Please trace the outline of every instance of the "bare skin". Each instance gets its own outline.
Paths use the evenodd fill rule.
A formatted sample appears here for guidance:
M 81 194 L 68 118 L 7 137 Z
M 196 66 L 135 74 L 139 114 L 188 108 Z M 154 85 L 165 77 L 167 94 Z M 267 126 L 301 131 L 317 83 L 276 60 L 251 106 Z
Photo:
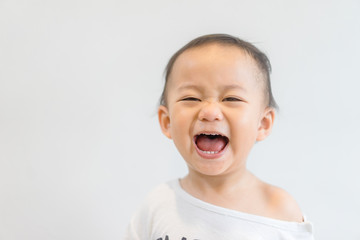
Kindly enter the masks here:
M 303 218 L 301 210 L 295 200 L 284 190 L 272 185 L 265 183 L 248 171 L 246 171 L 241 181 L 236 184 L 229 182 L 227 187 L 224 181 L 217 182 L 215 179 L 208 179 L 206 180 L 202 178 L 196 180 L 188 175 L 180 181 L 182 188 L 191 195 L 205 202 L 221 207 L 255 215 L 262 216 L 279 220 L 294 222 L 303 222 Z
M 158 112 L 159 121 L 162 131 L 168 138 L 172 139 L 188 166 L 189 172 L 187 176 L 181 180 L 181 187 L 191 195 L 199 199 L 214 205 L 247 213 L 285 221 L 302 222 L 303 216 L 299 207 L 293 198 L 286 191 L 263 182 L 246 169 L 246 160 L 255 142 L 264 140 L 271 132 L 275 115 L 274 110 L 268 107 L 264 101 L 261 75 L 253 59 L 237 47 L 214 44 L 207 45 L 188 50 L 181 54 L 174 65 L 167 91 L 167 106 L 160 106 Z M 205 153 L 199 150 L 194 140 L 197 135 L 205 132 L 212 134 L 216 133 L 227 137 L 229 141 L 225 148 L 218 153 Z

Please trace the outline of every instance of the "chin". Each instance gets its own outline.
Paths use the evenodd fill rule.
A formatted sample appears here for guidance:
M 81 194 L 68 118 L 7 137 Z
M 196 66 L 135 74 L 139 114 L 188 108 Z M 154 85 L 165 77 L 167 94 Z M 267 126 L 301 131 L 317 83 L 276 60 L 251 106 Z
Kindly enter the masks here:
M 208 162 L 204 164 L 198 164 L 190 166 L 188 164 L 189 169 L 190 171 L 190 169 L 196 173 L 201 175 L 210 176 L 220 176 L 226 174 L 227 170 L 227 168 L 228 167 L 224 166 L 224 162 L 214 162 L 210 163 Z

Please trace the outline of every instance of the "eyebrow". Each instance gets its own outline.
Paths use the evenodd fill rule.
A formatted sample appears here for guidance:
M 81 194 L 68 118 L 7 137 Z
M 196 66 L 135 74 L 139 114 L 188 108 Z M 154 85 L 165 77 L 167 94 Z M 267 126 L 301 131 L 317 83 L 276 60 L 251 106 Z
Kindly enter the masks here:
M 231 85 L 226 85 L 224 88 L 224 90 L 234 90 L 232 89 L 240 90 L 244 92 L 246 92 L 246 89 L 239 85 L 235 84 L 229 84 Z
M 200 90 L 200 87 L 197 86 L 192 84 L 184 84 L 177 89 L 179 90 L 184 90 L 191 89 Z
M 223 90 L 227 91 L 228 90 L 235 90 L 233 89 L 244 91 L 242 92 L 246 92 L 246 89 L 240 86 L 241 85 L 234 84 L 230 84 L 225 86 L 224 85 Z M 192 89 L 199 90 L 200 92 L 201 88 L 201 87 L 198 86 L 193 84 L 185 84 L 181 86 L 177 89 L 179 90 L 183 90 Z

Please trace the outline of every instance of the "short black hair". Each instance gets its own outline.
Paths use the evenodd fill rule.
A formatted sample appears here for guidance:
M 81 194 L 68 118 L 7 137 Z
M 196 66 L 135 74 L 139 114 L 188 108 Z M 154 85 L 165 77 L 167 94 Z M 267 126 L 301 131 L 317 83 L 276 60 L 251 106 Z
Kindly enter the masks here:
M 170 75 L 172 71 L 174 64 L 179 56 L 184 52 L 189 49 L 213 43 L 217 44 L 228 45 L 238 47 L 246 52 L 250 56 L 254 59 L 257 65 L 264 77 L 265 87 L 265 95 L 267 103 L 267 106 L 278 110 L 278 106 L 273 96 L 271 88 L 270 76 L 271 70 L 271 66 L 270 62 L 268 58 L 265 54 L 252 44 L 239 38 L 226 34 L 210 34 L 201 36 L 191 41 L 184 46 L 175 53 L 170 59 L 165 69 L 165 82 L 162 94 L 160 100 L 160 105 L 167 106 L 166 95 L 167 87 Z

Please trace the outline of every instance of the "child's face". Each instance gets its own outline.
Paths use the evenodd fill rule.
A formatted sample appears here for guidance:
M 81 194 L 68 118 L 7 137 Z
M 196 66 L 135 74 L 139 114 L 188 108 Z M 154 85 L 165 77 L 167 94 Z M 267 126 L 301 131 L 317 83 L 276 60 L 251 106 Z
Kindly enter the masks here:
M 187 163 L 190 172 L 213 176 L 228 174 L 245 168 L 246 159 L 254 143 L 263 139 L 270 134 L 274 117 L 274 111 L 266 107 L 264 96 L 264 85 L 261 73 L 258 69 L 254 60 L 237 47 L 212 44 L 187 50 L 181 54 L 174 64 L 167 88 L 167 107 L 159 106 L 159 119 L 162 130 L 165 135 L 173 140 L 180 153 Z

